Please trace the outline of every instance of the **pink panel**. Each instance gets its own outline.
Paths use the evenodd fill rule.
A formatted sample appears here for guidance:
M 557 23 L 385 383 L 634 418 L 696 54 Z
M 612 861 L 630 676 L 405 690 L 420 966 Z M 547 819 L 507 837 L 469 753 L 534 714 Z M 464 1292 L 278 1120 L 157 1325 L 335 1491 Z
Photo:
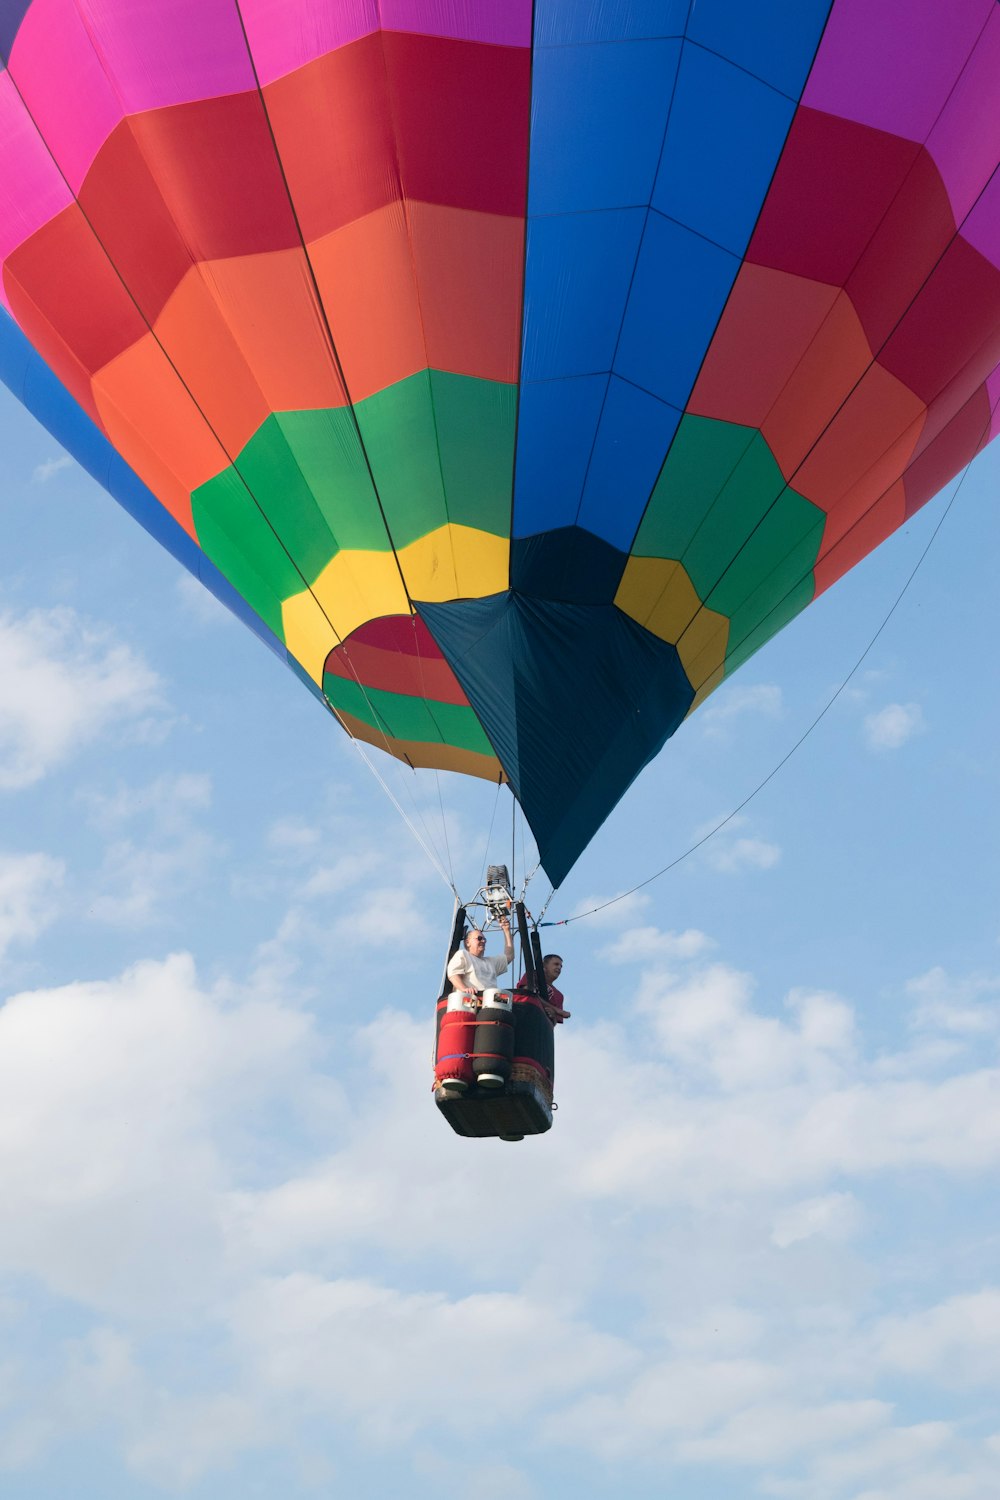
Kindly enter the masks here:
M 133 0 L 126 6 L 112 0 L 34 0 L 20 27 L 11 53 L 10 70 L 73 190 L 77 192 L 98 150 L 124 115 L 169 105 L 250 90 L 256 85 L 233 0 Z
M 318 7 L 315 0 L 243 0 L 243 16 L 261 84 L 266 84 L 330 52 L 379 29 L 392 30 L 497 44 L 529 46 L 531 37 L 531 0 L 330 0 Z
M 973 205 L 1000 160 L 1000 7 L 994 5 L 987 27 L 942 114 L 928 138 L 927 148 L 940 173 L 948 194 L 956 222 L 960 224 Z
M 4 71 L 0 75 L 0 262 L 72 201 L 71 195 L 25 110 L 9 75 Z
M 986 382 L 987 394 L 991 412 L 991 421 L 988 440 L 991 441 L 1000 434 L 1000 366 L 998 366 Z
M 918 142 L 925 142 L 954 84 L 995 8 L 995 0 L 924 0 L 917 6 L 913 0 L 836 0 L 803 97 L 805 105 Z
M 329 0 L 324 6 L 317 6 L 314 0 L 242 0 L 242 14 L 258 75 L 262 86 L 320 57 L 379 29 L 378 0 Z
M 962 237 L 977 250 L 994 266 L 1000 268 L 1000 170 L 997 170 L 962 226 Z
M 532 6 L 529 0 L 379 0 L 382 29 L 406 31 L 514 46 L 529 46 L 531 39 Z

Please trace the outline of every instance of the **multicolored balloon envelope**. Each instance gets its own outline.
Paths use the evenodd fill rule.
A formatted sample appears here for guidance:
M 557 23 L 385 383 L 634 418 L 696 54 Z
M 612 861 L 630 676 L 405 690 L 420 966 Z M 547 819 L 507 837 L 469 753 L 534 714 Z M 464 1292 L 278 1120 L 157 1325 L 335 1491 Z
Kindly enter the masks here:
M 292 0 L 0 0 L 0 234 L 2 378 L 130 511 L 294 666 L 350 733 L 413 764 L 509 780 L 557 884 L 628 786 L 692 708 L 782 626 L 911 515 L 991 438 L 1000 388 L 1000 9 L 994 0 Z

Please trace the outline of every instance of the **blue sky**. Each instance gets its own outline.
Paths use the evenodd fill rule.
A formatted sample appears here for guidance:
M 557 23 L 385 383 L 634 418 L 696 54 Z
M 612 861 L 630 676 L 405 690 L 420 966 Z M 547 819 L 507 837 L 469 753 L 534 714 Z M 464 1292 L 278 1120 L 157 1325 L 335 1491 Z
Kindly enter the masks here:
M 556 1130 L 517 1147 L 459 1140 L 434 1116 L 427 1060 L 452 899 L 354 749 L 298 682 L 142 533 L 4 393 L 0 661 L 0 1486 L 9 1500 L 373 1496 L 435 1497 L 459 1487 L 487 1500 L 679 1495 L 688 1500 L 993 1500 L 1000 1489 L 1000 1228 L 995 1191 L 1000 1153 L 1000 923 L 995 596 L 1000 567 L 997 454 L 974 466 L 916 580 L 862 668 L 806 744 L 736 821 L 644 893 L 553 933 L 573 1019 L 559 1034 Z M 549 908 L 562 919 L 624 891 L 680 853 L 760 782 L 811 722 L 869 642 L 942 514 L 939 499 L 753 660 L 691 720 L 631 792 Z M 476 884 L 495 792 L 442 778 L 449 844 L 461 885 Z M 443 845 L 437 779 L 411 776 L 376 756 L 394 793 Z M 490 859 L 509 859 L 510 802 L 501 800 Z

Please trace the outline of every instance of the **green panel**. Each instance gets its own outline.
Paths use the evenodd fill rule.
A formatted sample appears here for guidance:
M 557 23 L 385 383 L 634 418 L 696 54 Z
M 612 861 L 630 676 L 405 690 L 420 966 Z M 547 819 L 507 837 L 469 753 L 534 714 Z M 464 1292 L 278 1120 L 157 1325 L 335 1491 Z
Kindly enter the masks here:
M 741 618 L 748 610 L 753 618 L 753 625 L 805 576 L 811 577 L 822 538 L 826 517 L 824 512 L 794 491 L 786 490 L 772 505 L 747 538 L 716 587 L 703 596 L 707 606 L 730 617 L 730 639 L 738 641 L 748 631 L 741 627 Z
M 633 555 L 681 560 L 726 484 L 759 433 L 747 427 L 686 415 L 681 420 L 666 462 L 655 487 L 632 549 Z M 717 566 L 711 576 L 710 583 L 715 581 L 722 568 Z
M 357 425 L 348 408 L 288 412 L 269 416 L 243 449 L 235 465 L 195 490 L 192 501 L 197 536 L 207 555 L 275 632 L 281 635 L 281 602 L 315 581 L 339 550 L 385 551 L 402 548 L 451 520 L 506 537 L 510 526 L 516 386 L 426 370 L 361 401 L 355 409 Z M 378 487 L 377 497 L 358 434 L 360 428 Z
M 206 554 L 269 627 L 284 641 L 281 605 L 284 599 L 302 590 L 303 580 L 234 469 L 227 469 L 192 493 L 193 518 L 199 542 Z
M 752 630 L 742 640 L 738 637 L 731 637 L 736 643 L 726 657 L 725 666 L 726 677 L 731 674 L 810 603 L 814 595 L 815 585 L 813 575 L 809 574 L 800 580 Z
M 430 378 L 449 520 L 505 537 L 510 534 L 512 497 L 517 386 L 434 371 Z
M 336 545 L 333 550 L 389 551 L 390 545 L 354 420 L 348 408 L 280 413 L 273 419 L 285 441 L 288 458 L 308 487 Z
M 429 373 L 425 370 L 357 403 L 356 415 L 392 539 L 397 550 L 445 524 L 448 520 L 438 451 Z
M 307 583 L 312 584 L 337 551 L 336 544 L 311 488 L 294 458 L 275 416 L 270 416 L 240 453 L 237 465 L 241 476 Z
M 444 743 L 457 748 L 492 755 L 493 750 L 471 707 L 434 702 L 429 706 L 424 699 L 360 685 L 348 679 L 326 674 L 324 678 L 324 693 L 336 708 L 361 720 L 391 738 L 428 743 Z

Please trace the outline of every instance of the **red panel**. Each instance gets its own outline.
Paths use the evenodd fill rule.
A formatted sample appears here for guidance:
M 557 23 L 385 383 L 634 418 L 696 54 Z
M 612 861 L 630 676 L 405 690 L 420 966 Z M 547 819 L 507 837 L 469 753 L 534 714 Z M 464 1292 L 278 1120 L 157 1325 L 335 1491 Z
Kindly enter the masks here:
M 990 403 L 986 386 L 980 386 L 972 397 L 952 419 L 914 459 L 904 477 L 907 518 L 931 499 L 978 453 L 988 440 L 990 420 Z
M 311 242 L 400 198 L 392 117 L 380 37 L 377 33 L 329 53 L 266 87 L 265 98 L 305 241 Z
M 384 46 L 400 149 L 401 176 L 405 197 L 513 216 L 525 214 L 530 91 L 530 51 L 400 33 L 384 33 Z
M 905 519 L 905 501 L 902 482 L 896 482 L 877 503 L 865 512 L 827 553 L 822 552 L 814 568 L 817 595 L 828 587 L 845 574 L 898 528 Z M 828 526 L 836 524 L 836 513 L 829 518 Z
M 928 406 L 958 375 L 964 378 L 969 396 L 1000 363 L 1000 271 L 963 239 L 956 238 L 900 326 L 880 353 L 880 362 L 919 395 Z
M 4 284 L 14 316 L 39 352 L 56 367 L 60 350 L 53 342 L 53 332 L 82 368 L 91 375 L 141 338 L 148 329 L 77 207 L 73 204 L 47 223 L 7 258 L 4 268 Z M 57 371 L 80 401 L 79 381 L 68 380 L 60 367 Z
M 948 196 L 936 166 L 922 148 L 897 196 L 890 205 L 856 271 L 851 275 L 846 289 L 858 313 L 870 345 L 878 351 L 902 316 L 955 235 L 955 222 Z
M 909 141 L 801 106 L 797 113 L 747 254 L 748 261 L 844 287 L 921 148 Z
M 358 680 L 366 686 L 438 702 L 467 706 L 468 700 L 422 621 L 418 617 L 396 616 L 382 618 L 362 626 L 330 653 L 324 665 L 324 672 L 349 680 Z
M 410 34 L 377 33 L 342 47 L 266 87 L 269 113 L 305 239 L 311 242 L 402 197 L 522 217 L 525 211 L 530 56 L 527 50 Z
M 192 262 L 289 248 L 300 242 L 259 95 L 241 94 L 154 110 L 122 121 L 102 148 L 81 189 L 79 201 L 149 320 L 155 317 Z

